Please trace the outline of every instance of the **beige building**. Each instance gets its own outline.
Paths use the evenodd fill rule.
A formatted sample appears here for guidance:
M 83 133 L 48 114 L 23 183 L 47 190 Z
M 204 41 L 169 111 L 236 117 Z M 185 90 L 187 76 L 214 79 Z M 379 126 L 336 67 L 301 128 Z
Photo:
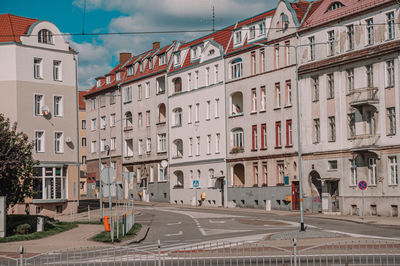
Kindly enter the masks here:
M 2 96 L 0 100 L 0 112 L 13 121 L 18 122 L 18 130 L 26 133 L 30 140 L 34 141 L 34 158 L 40 161 L 39 165 L 34 167 L 34 197 L 26 200 L 30 207 L 30 213 L 53 216 L 57 213 L 68 213 L 70 209 L 75 207 L 79 186 L 79 175 L 77 152 L 79 145 L 77 137 L 77 85 L 76 80 L 78 53 L 71 49 L 59 30 L 53 23 L 46 21 L 40 21 L 8 14 L 0 15 L 2 23 L 11 27 L 1 27 L 0 50 L 1 57 L 0 68 L 0 89 Z M 22 204 L 13 208 L 10 212 L 23 213 L 26 205 Z
M 80 91 L 79 94 L 79 105 L 78 103 L 79 109 L 78 119 L 79 135 L 79 146 L 80 168 L 80 181 L 79 188 L 81 196 L 88 196 L 88 188 L 87 171 L 86 166 L 87 154 L 87 150 L 86 127 L 86 106 L 84 98 L 85 91 Z

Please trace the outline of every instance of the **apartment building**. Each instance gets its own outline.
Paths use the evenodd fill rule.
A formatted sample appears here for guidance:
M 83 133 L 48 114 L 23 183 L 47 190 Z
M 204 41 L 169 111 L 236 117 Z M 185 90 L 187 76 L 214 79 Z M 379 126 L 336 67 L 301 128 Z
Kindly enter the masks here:
M 332 212 L 340 212 L 344 214 L 398 216 L 398 210 L 400 190 L 398 179 L 399 144 L 400 140 L 398 132 L 399 118 L 399 58 L 398 51 L 400 43 L 399 18 L 398 2 L 386 0 L 337 1 L 325 0 L 316 3 L 316 9 L 306 20 L 298 32 L 303 49 L 300 54 L 301 65 L 299 69 L 300 79 L 301 97 L 303 164 L 303 177 L 306 208 L 313 211 Z M 359 181 L 367 181 L 368 187 L 364 192 L 365 206 L 362 210 L 362 192 L 357 186 Z
M 13 122 L 18 122 L 18 130 L 26 133 L 29 139 L 34 142 L 34 159 L 39 160 L 40 164 L 34 167 L 33 171 L 35 195 L 30 199 L 25 200 L 30 209 L 30 213 L 52 216 L 59 214 L 67 213 L 76 206 L 77 193 L 73 193 L 79 187 L 79 173 L 77 152 L 79 148 L 78 144 L 77 111 L 78 96 L 77 87 L 77 52 L 70 48 L 57 26 L 48 21 L 41 21 L 9 14 L 1 14 L 0 19 L 0 53 L 2 57 L 0 64 L 0 90 L 2 94 L 0 98 L 0 111 Z M 25 204 L 19 204 L 9 211 L 20 214 L 25 212 Z
M 281 0 L 275 9 L 238 23 L 233 32 L 233 41 L 230 45 L 225 59 L 226 81 L 227 144 L 228 182 L 228 197 L 233 206 L 291 210 L 299 208 L 299 184 L 297 164 L 297 155 L 296 81 L 295 70 L 296 64 L 295 51 L 293 47 L 297 45 L 296 30 L 301 24 L 302 20 L 307 14 L 311 3 L 302 1 L 295 3 Z
M 159 42 L 154 42 L 151 50 L 145 52 L 137 56 L 133 56 L 125 66 L 127 74 L 121 85 L 123 102 L 122 106 L 123 122 L 123 139 L 124 143 L 123 158 L 123 165 L 126 172 L 135 173 L 131 176 L 136 176 L 132 189 L 132 195 L 135 200 L 150 201 L 169 201 L 170 195 L 168 176 L 168 145 L 167 138 L 168 134 L 167 103 L 166 83 L 167 69 L 176 43 L 173 43 L 161 48 Z
M 87 175 L 88 179 L 96 179 L 96 190 L 100 192 L 100 172 L 106 166 L 110 166 L 116 169 L 117 176 L 114 196 L 121 198 L 125 196 L 125 185 L 122 175 L 123 170 L 122 163 L 122 130 L 123 126 L 122 121 L 122 95 L 120 85 L 126 74 L 124 66 L 131 58 L 131 53 L 120 53 L 119 63 L 110 72 L 103 76 L 96 78 L 96 83 L 84 96 L 86 100 L 86 141 L 88 146 L 87 157 Z
M 225 106 L 224 60 L 225 50 L 229 43 L 233 25 L 226 28 L 186 43 L 181 44 L 173 54 L 173 58 L 168 73 L 168 93 L 169 139 L 170 184 L 171 188 L 171 203 L 213 206 L 227 206 L 226 192 L 225 133 Z M 200 196 L 201 192 L 205 197 L 202 202 Z
M 88 196 L 88 184 L 86 167 L 87 151 L 86 125 L 86 104 L 84 98 L 85 91 L 79 91 L 79 102 L 78 106 L 79 110 L 78 116 L 79 140 L 79 145 L 80 179 L 79 190 L 81 196 Z M 89 188 L 89 191 L 92 197 L 94 196 L 94 188 Z

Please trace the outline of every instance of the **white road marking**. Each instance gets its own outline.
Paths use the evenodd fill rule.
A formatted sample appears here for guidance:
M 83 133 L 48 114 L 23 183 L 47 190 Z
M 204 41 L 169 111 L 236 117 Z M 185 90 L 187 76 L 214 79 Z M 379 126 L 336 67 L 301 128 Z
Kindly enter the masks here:
M 175 223 L 170 223 L 166 224 L 169 226 L 174 225 L 179 225 L 183 222 L 177 222 Z
M 168 237 L 172 236 L 176 236 L 183 235 L 183 231 L 179 231 L 178 233 L 174 234 L 165 234 L 164 236 Z
M 226 223 L 226 221 L 217 221 L 209 220 L 210 223 L 221 224 Z
M 351 233 L 344 232 L 340 231 L 332 230 L 324 230 L 322 231 L 334 233 L 347 235 L 352 237 L 365 238 L 381 239 L 392 240 L 400 240 L 400 238 L 381 237 L 380 236 L 366 235 Z
M 292 227 L 299 227 L 300 225 L 300 223 L 296 222 L 289 221 L 285 220 L 275 220 L 283 223 L 286 223 L 290 225 Z M 308 224 L 306 226 L 309 228 L 318 228 L 318 227 Z

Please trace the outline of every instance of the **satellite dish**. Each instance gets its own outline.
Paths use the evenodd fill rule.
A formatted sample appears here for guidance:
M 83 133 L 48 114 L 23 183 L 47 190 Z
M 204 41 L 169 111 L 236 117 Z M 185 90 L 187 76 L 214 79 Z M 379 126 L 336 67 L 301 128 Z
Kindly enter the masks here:
M 68 136 L 65 138 L 65 142 L 67 143 L 71 143 L 72 142 L 72 138 Z
M 164 169 L 168 166 L 168 162 L 166 160 L 162 160 L 161 163 L 162 168 Z
M 42 115 L 47 116 L 49 114 L 50 110 L 48 106 L 46 105 L 45 105 L 41 107 L 41 111 Z

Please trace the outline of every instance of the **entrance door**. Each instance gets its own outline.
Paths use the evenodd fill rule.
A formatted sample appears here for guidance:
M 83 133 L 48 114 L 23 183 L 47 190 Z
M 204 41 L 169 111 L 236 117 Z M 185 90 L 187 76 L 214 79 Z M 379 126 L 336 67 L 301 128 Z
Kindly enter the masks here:
M 297 181 L 293 181 L 292 184 L 292 210 L 300 210 L 300 199 L 299 186 L 299 182 Z
M 326 182 L 327 188 L 327 190 L 330 196 L 331 196 L 332 212 L 338 212 L 340 211 L 339 204 L 339 182 L 338 180 L 334 180 L 332 181 L 328 181 Z
M 220 179 L 221 193 L 221 204 L 223 208 L 224 205 L 224 179 L 222 178 Z

